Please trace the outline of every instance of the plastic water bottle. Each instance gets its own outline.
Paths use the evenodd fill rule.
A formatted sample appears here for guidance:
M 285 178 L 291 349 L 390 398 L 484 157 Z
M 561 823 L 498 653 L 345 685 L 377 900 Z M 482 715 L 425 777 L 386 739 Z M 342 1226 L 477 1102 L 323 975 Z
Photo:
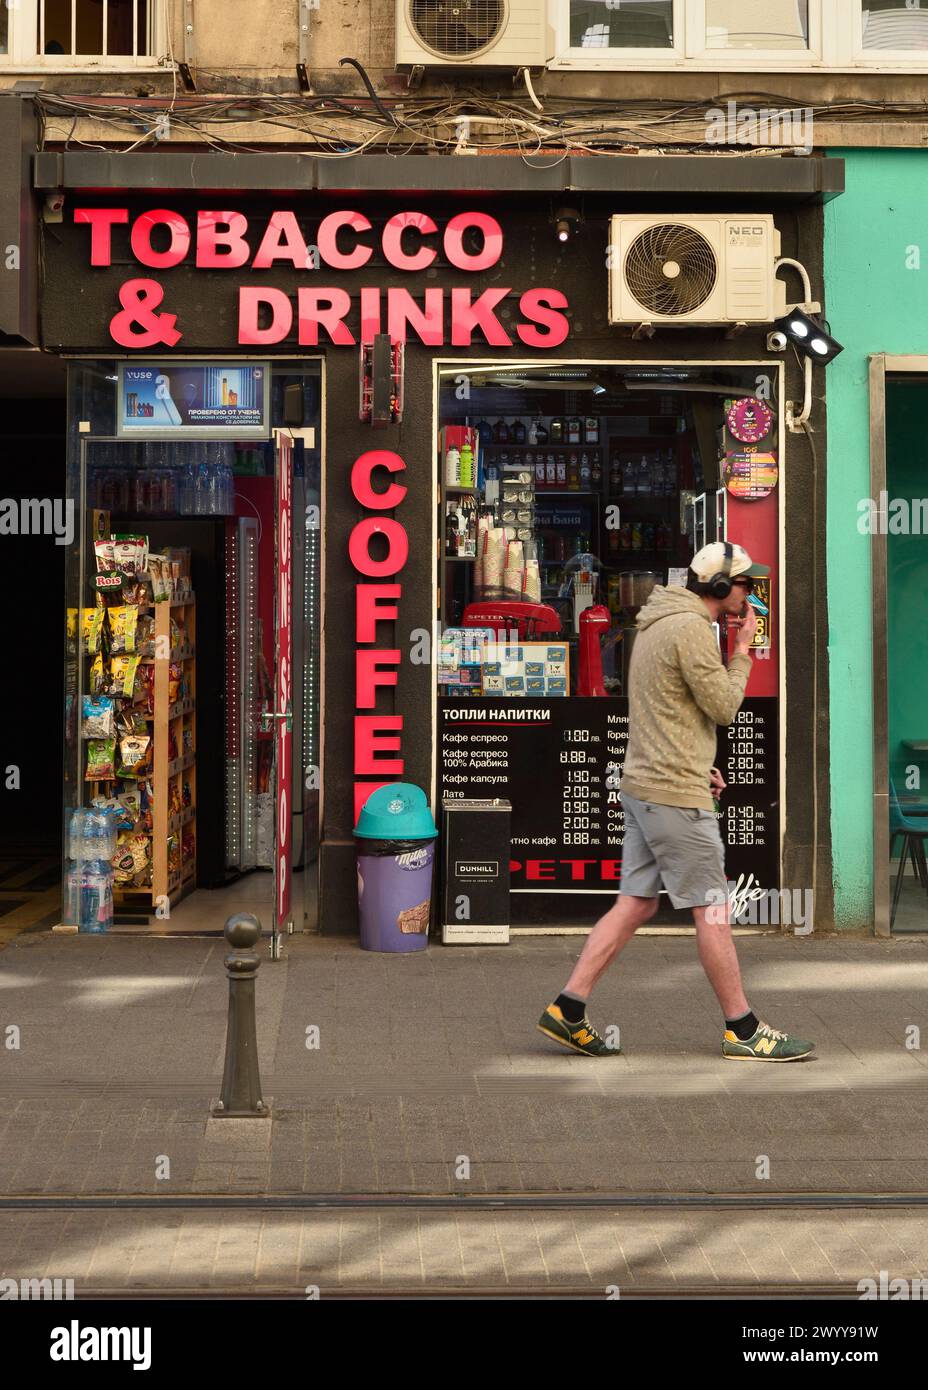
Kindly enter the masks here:
M 108 861 L 91 861 L 84 865 L 80 874 L 78 927 L 80 932 L 100 933 L 110 931 L 113 923 L 113 873 Z
M 71 815 L 69 824 L 68 845 L 68 857 L 75 862 L 83 857 L 82 847 L 83 825 L 85 814 L 84 808 L 76 808 Z
M 205 462 L 201 462 L 196 471 L 196 479 L 194 501 L 194 515 L 205 515 L 209 514 L 210 482 L 209 471 Z

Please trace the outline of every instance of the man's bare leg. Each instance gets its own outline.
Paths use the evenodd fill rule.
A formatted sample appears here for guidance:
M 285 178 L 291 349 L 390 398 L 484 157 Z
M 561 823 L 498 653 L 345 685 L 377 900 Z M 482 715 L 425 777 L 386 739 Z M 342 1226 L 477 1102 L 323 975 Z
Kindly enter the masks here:
M 612 908 L 599 919 L 587 938 L 580 956 L 564 990 L 583 999 L 588 998 L 600 976 L 633 936 L 638 927 L 653 916 L 658 906 L 658 898 L 643 898 L 621 894 Z
M 696 928 L 699 959 L 716 995 L 726 1019 L 738 1019 L 750 1011 L 743 989 L 736 949 L 726 911 L 724 921 L 715 920 L 721 915 L 719 907 L 697 907 L 692 909 Z

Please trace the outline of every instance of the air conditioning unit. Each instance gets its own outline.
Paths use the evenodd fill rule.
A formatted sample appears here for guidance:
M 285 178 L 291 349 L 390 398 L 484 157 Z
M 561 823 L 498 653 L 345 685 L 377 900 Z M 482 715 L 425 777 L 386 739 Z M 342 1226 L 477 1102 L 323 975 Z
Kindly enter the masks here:
M 418 67 L 498 67 L 515 68 L 544 66 L 553 54 L 548 52 L 547 0 L 396 0 L 396 65 L 401 68 Z
M 774 273 L 780 252 L 780 237 L 771 215 L 701 216 L 667 214 L 659 216 L 612 216 L 610 228 L 609 322 L 615 324 L 659 324 L 716 325 L 771 322 L 786 313 L 786 286 Z

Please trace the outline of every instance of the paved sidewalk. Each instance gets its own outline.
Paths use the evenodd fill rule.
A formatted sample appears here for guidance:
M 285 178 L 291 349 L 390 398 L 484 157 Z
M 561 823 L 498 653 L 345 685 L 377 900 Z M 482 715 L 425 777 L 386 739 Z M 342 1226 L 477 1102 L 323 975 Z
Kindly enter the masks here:
M 272 1121 L 214 1121 L 207 1114 L 221 1078 L 226 1004 L 222 940 L 59 937 L 41 933 L 19 937 L 0 954 L 0 1037 L 16 1024 L 21 1047 L 0 1047 L 0 1191 L 8 1193 L 245 1193 L 589 1192 L 612 1193 L 928 1192 L 928 1053 L 906 1045 L 914 1024 L 928 1040 L 928 940 L 740 937 L 749 998 L 768 1021 L 817 1040 L 819 1059 L 787 1067 L 723 1061 L 719 1014 L 689 938 L 646 937 L 635 940 L 593 998 L 596 1023 L 621 1025 L 624 1055 L 597 1060 L 574 1056 L 535 1032 L 536 1016 L 561 986 L 582 943 L 578 938 L 535 938 L 504 948 L 441 949 L 407 956 L 372 955 L 345 941 L 295 936 L 283 961 L 263 963 L 258 982 L 260 1055 L 265 1097 L 273 1102 Z
M 225 1294 L 326 1298 L 340 1294 L 555 1293 L 608 1297 L 788 1293 L 858 1298 L 861 1278 L 924 1279 L 928 1273 L 928 1212 L 920 1211 L 770 1213 L 644 1210 L 480 1213 L 387 1211 L 239 1213 L 226 1211 L 0 1212 L 0 1276 L 18 1279 L 73 1279 L 76 1298 L 128 1293 Z

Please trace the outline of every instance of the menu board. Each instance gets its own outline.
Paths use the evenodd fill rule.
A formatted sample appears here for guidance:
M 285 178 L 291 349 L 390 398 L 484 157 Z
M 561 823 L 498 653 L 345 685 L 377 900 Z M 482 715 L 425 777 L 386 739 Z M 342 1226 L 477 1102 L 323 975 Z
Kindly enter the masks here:
M 512 892 L 598 892 L 615 895 L 620 884 L 624 820 L 619 791 L 628 737 L 628 701 L 616 698 L 514 699 L 439 698 L 438 798 L 502 797 L 512 804 L 511 876 Z M 720 830 L 726 850 L 726 873 L 732 883 L 767 889 L 779 887 L 778 759 L 777 700 L 773 696 L 745 700 L 732 726 L 720 730 L 716 763 L 729 786 L 720 801 Z

